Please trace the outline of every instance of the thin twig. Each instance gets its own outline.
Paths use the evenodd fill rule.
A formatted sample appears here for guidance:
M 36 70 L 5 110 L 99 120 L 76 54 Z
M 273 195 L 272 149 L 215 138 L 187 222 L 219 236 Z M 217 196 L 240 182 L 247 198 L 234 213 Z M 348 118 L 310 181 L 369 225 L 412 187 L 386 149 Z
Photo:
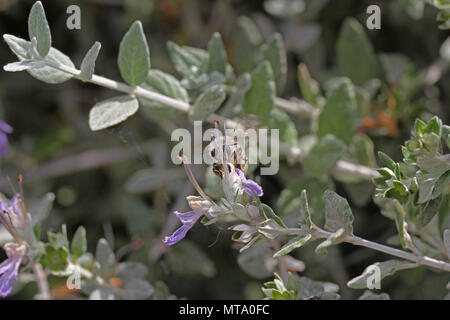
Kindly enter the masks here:
M 374 242 L 352 235 L 347 235 L 342 239 L 343 241 L 354 245 L 366 247 L 371 249 L 391 255 L 400 258 L 407 260 L 413 261 L 419 265 L 423 265 L 443 270 L 450 272 L 450 263 L 432 258 L 427 256 L 410 253 L 405 251 Z M 321 229 L 316 226 L 315 225 L 311 232 L 314 239 L 328 238 L 332 233 Z M 302 230 L 298 229 L 299 232 L 305 232 Z
M 33 267 L 35 276 L 35 279 L 38 287 L 39 293 L 37 296 L 38 299 L 45 300 L 51 300 L 52 298 L 49 288 L 49 287 L 47 279 L 47 275 L 42 266 L 40 263 L 35 263 Z

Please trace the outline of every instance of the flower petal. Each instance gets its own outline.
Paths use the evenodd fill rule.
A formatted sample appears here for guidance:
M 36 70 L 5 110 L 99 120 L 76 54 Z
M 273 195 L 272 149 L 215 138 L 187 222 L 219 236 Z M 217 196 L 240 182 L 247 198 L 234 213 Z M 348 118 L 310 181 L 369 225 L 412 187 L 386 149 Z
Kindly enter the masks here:
M 5 156 L 6 156 L 8 148 L 8 139 L 5 133 L 1 131 L 0 132 L 0 155 L 4 157 Z
M 0 278 L 0 295 L 1 297 L 5 297 L 10 294 L 11 291 L 13 286 L 13 281 L 17 279 L 19 267 L 22 259 L 21 258 L 17 258 L 15 259 L 8 259 L 8 267 Z
M 193 224 L 183 224 L 180 228 L 175 231 L 171 236 L 167 237 L 165 237 L 163 241 L 166 245 L 170 246 L 175 244 L 184 238 L 189 230 L 192 228 Z
M 4 121 L 0 120 L 0 131 L 7 133 L 8 133 L 8 134 L 13 132 L 13 128 L 8 124 Z
M 255 195 L 259 196 L 260 198 L 263 194 L 263 190 L 261 186 L 260 186 L 254 181 L 250 179 L 249 179 L 244 183 L 243 184 L 243 188 L 246 193 L 252 196 Z
M 174 213 L 179 220 L 184 224 L 192 224 L 193 226 L 200 216 L 199 214 L 194 211 L 185 212 L 183 213 L 176 211 L 174 211 Z
M 246 178 L 244 174 L 240 169 L 236 168 L 236 171 L 240 178 L 241 179 L 243 188 L 245 192 L 251 196 L 252 196 L 256 195 L 260 197 L 263 195 L 263 191 L 262 187 L 258 185 L 255 181 Z

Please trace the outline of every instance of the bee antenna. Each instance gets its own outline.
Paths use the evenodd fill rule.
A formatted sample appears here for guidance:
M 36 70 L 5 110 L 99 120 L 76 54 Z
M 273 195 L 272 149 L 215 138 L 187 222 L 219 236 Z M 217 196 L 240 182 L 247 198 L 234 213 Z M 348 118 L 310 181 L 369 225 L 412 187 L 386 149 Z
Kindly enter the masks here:
M 20 174 L 18 176 L 18 180 L 21 196 L 22 194 L 22 198 L 24 196 L 23 187 L 23 176 L 24 175 Z

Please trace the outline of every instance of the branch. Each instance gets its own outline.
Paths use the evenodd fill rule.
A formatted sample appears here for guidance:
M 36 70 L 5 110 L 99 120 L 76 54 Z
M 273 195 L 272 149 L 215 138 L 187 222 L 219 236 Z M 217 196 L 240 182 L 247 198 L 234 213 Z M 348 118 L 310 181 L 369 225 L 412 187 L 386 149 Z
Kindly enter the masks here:
M 351 235 L 347 235 L 342 239 L 343 241 L 354 245 L 366 247 L 371 249 L 391 255 L 400 258 L 407 260 L 414 261 L 418 265 L 422 265 L 431 267 L 450 272 L 450 263 L 432 258 L 427 256 L 414 254 L 398 249 L 394 248 L 364 239 L 357 236 Z M 327 238 L 333 233 L 323 230 L 316 226 L 315 225 L 311 231 L 314 239 L 318 239 Z M 302 230 L 298 229 L 299 233 Z

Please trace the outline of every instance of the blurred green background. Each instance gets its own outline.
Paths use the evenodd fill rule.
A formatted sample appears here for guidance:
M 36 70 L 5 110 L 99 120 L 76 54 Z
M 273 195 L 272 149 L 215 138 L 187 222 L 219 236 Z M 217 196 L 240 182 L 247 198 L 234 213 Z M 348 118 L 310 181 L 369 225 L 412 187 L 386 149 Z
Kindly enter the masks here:
M 236 262 L 237 255 L 225 226 L 194 227 L 184 245 L 172 248 L 159 257 L 160 241 L 159 235 L 172 209 L 182 210 L 186 205 L 183 197 L 191 192 L 182 170 L 170 162 L 170 131 L 178 127 L 192 127 L 184 114 L 173 119 L 161 118 L 143 110 L 119 126 L 99 132 L 89 131 L 88 112 L 97 101 L 116 95 L 113 91 L 72 80 L 60 85 L 49 85 L 32 78 L 26 73 L 8 73 L 0 71 L 0 117 L 14 127 L 9 155 L 1 163 L 0 191 L 11 195 L 5 176 L 15 177 L 19 172 L 25 175 L 25 193 L 28 202 L 44 205 L 38 200 L 51 191 L 56 197 L 45 230 L 57 230 L 64 222 L 71 236 L 79 224 L 86 226 L 90 250 L 94 250 L 97 238 L 106 237 L 117 251 L 118 258 L 140 261 L 150 266 L 150 282 L 163 281 L 176 297 L 215 299 L 253 299 L 262 297 L 261 284 L 272 275 L 262 274 L 262 279 L 255 279 L 246 274 Z M 450 32 L 438 29 L 436 19 L 437 9 L 414 0 L 371 1 L 351 0 L 307 0 L 289 1 L 293 7 L 286 11 L 282 1 L 184 0 L 87 0 L 83 1 L 45 0 L 44 5 L 52 33 L 53 45 L 66 54 L 78 65 L 94 41 L 101 41 L 102 47 L 96 66 L 96 73 L 114 79 L 120 79 L 116 61 L 120 39 L 133 21 L 138 19 L 142 21 L 150 48 L 152 66 L 175 75 L 166 47 L 168 39 L 183 45 L 205 48 L 212 32 L 221 32 L 232 64 L 238 72 L 246 71 L 242 62 L 246 54 L 245 48 L 236 46 L 237 18 L 243 16 L 251 17 L 265 40 L 275 31 L 282 33 L 288 55 L 288 79 L 283 97 L 301 97 L 297 79 L 297 65 L 302 62 L 307 65 L 312 76 L 322 84 L 333 75 L 336 62 L 336 45 L 341 25 L 346 17 L 353 16 L 365 26 L 367 5 L 376 4 L 381 7 L 381 30 L 367 30 L 370 40 L 391 78 L 386 85 L 386 92 L 392 92 L 394 98 L 387 97 L 371 104 L 367 115 L 378 115 L 378 123 L 362 130 L 369 134 L 378 150 L 382 150 L 397 160 L 401 159 L 400 146 L 409 136 L 410 127 L 416 117 L 430 118 L 434 113 L 449 124 L 450 76 L 444 66 L 438 79 L 422 85 L 417 84 L 439 60 L 439 49 Z M 335 282 L 341 287 L 340 293 L 345 300 L 358 297 L 362 292 L 346 288 L 345 283 L 360 273 L 369 263 L 385 259 L 384 255 L 367 249 L 343 245 L 330 249 L 328 256 L 318 256 L 310 245 L 293 254 L 306 263 L 305 275 L 315 280 Z M 383 216 L 370 198 L 373 189 L 365 184 L 348 188 L 338 181 L 333 181 L 338 193 L 349 198 L 355 214 L 355 227 L 359 235 L 374 241 L 383 242 L 396 233 L 394 224 Z M 445 285 L 450 279 L 448 275 L 420 268 L 404 272 L 383 281 L 383 292 L 388 292 L 393 299 L 440 299 L 446 294 Z M 34 1 L 0 0 L 0 31 L 23 37 L 27 35 L 27 15 Z M 284 162 L 278 176 L 264 176 L 261 181 L 265 191 L 263 201 L 276 207 L 282 190 L 290 183 L 303 177 L 301 165 L 288 165 Z M 66 25 L 66 7 L 75 3 L 81 7 L 81 30 L 67 30 Z M 0 47 L 0 62 L 2 66 L 16 59 L 3 41 Z M 36 290 L 33 283 L 11 298 L 31 298 Z M 198 166 L 197 175 L 202 178 L 205 168 Z M 296 126 L 301 134 L 303 124 L 299 119 Z M 52 287 L 58 287 L 57 279 L 50 278 Z M 141 169 L 148 169 L 144 175 L 133 175 Z

